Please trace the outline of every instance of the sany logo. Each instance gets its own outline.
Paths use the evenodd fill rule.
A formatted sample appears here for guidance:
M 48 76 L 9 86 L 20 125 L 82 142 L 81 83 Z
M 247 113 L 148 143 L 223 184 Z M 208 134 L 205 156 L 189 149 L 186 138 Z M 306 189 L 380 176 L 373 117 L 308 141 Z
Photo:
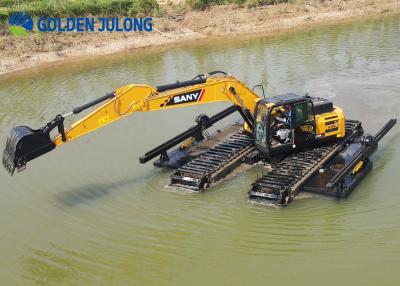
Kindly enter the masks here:
M 9 20 L 9 31 L 15 36 L 24 36 L 29 34 L 29 33 L 33 28 L 33 20 L 29 13 L 17 12 L 11 14 Z
M 166 105 L 172 105 L 186 103 L 192 102 L 201 101 L 202 98 L 204 94 L 205 89 L 201 89 L 195 91 L 183 94 L 177 95 L 176 95 L 169 100 Z

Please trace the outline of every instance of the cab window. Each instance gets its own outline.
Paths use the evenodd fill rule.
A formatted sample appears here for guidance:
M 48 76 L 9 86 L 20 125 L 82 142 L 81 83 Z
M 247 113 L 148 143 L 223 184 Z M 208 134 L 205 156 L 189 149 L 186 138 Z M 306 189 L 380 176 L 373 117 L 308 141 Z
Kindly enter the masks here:
M 300 126 L 308 124 L 312 121 L 314 120 L 314 115 L 312 109 L 312 104 L 310 103 L 301 103 L 295 105 L 295 114 L 296 126 Z
M 268 128 L 267 123 L 268 110 L 267 106 L 260 104 L 259 104 L 257 109 L 257 113 L 255 123 L 255 140 L 256 144 L 266 147 L 267 145 L 267 140 L 268 136 L 267 132 Z

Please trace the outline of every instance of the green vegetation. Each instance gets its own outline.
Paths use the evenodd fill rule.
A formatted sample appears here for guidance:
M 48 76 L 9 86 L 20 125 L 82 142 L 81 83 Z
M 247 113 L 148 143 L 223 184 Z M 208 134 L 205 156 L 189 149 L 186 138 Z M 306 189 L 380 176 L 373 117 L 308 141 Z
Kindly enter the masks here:
M 236 4 L 240 6 L 253 7 L 255 7 L 265 5 L 271 5 L 281 3 L 291 2 L 294 0 L 186 0 L 187 5 L 191 7 L 195 10 L 203 10 L 210 6 L 216 5 L 229 4 Z
M 73 17 L 89 15 L 104 15 L 111 16 L 115 15 L 134 16 L 138 15 L 155 16 L 160 15 L 161 12 L 157 0 L 0 0 L 0 13 L 10 13 L 16 11 L 20 11 L 29 12 L 32 16 L 39 17 L 64 17 L 69 16 Z M 295 0 L 186 0 L 186 5 L 196 10 L 203 10 L 213 5 L 234 4 L 247 7 L 255 7 L 263 5 L 271 5 L 286 2 L 291 2 Z
M 5 12 L 0 10 L 0 24 L 2 24 L 6 23 L 6 22 L 8 19 L 8 14 Z
M 128 16 L 143 15 L 150 16 L 159 14 L 159 6 L 156 0 L 76 0 L 0 0 L 0 11 L 6 11 L 10 13 L 14 11 L 20 11 L 29 12 L 32 16 L 39 17 L 64 17 L 68 16 L 72 17 L 90 15 L 108 15 L 106 16 L 120 15 Z

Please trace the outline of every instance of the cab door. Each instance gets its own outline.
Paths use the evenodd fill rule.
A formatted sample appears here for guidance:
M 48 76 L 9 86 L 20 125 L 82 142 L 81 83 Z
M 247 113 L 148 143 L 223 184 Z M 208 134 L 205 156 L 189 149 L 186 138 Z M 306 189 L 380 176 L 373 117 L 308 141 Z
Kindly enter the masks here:
M 293 108 L 292 121 L 292 127 L 294 135 L 293 142 L 295 147 L 306 144 L 311 141 L 315 139 L 316 130 L 315 125 L 315 114 L 313 104 L 311 101 L 308 101 L 294 104 Z

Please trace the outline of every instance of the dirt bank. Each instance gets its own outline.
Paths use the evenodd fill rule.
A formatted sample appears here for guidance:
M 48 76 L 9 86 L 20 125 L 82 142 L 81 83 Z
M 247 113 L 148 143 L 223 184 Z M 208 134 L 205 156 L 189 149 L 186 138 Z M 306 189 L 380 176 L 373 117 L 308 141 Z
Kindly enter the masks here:
M 316 0 L 300 1 L 296 3 L 273 5 L 255 8 L 241 8 L 233 6 L 218 6 L 199 12 L 174 8 L 176 6 L 165 6 L 166 16 L 154 19 L 154 25 L 156 29 L 149 33 L 98 33 L 33 33 L 25 37 L 14 37 L 10 35 L 0 35 L 0 75 L 23 69 L 34 67 L 46 63 L 84 56 L 93 56 L 119 52 L 125 50 L 176 43 L 181 43 L 198 39 L 205 39 L 213 37 L 235 36 L 242 35 L 275 33 L 308 26 L 345 21 L 367 17 L 394 14 L 400 14 L 400 0 Z

